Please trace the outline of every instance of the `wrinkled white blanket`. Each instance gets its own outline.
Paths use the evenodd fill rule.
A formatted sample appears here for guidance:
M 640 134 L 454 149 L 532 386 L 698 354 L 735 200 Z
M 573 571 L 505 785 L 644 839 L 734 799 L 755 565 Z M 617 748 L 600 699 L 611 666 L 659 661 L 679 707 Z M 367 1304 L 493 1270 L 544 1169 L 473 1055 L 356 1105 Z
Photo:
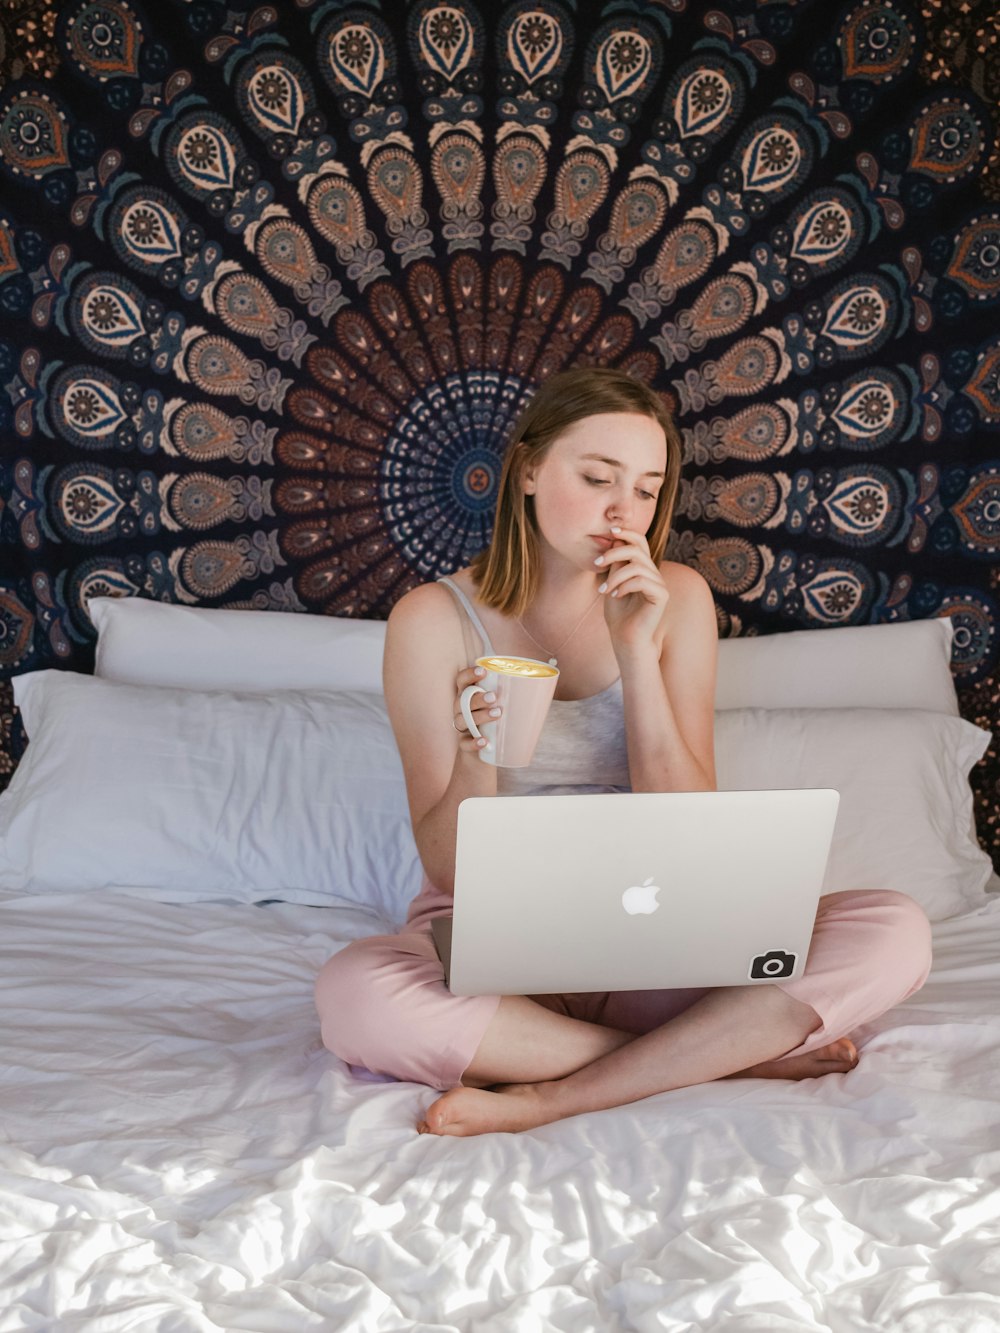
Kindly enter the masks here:
M 862 1061 L 854 1073 L 801 1083 L 734 1081 L 687 1089 L 514 1136 L 453 1140 L 416 1135 L 413 1123 L 433 1094 L 414 1085 L 360 1082 L 320 1046 L 311 997 L 312 977 L 336 944 L 381 928 L 358 909 L 146 904 L 120 896 L 9 898 L 0 902 L 0 1333 L 26 1329 L 76 1333 L 411 1329 L 495 1333 L 602 1330 L 834 1330 L 839 1333 L 992 1333 L 1000 1327 L 1000 900 L 936 929 L 936 968 L 922 993 L 858 1035 Z

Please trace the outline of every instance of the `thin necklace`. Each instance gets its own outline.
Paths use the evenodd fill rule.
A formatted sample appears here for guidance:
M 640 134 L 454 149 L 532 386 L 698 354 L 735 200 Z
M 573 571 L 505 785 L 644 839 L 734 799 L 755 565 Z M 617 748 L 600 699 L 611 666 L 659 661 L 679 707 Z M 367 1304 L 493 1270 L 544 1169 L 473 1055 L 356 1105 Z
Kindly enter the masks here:
M 580 619 L 558 647 L 547 659 L 549 666 L 558 666 L 558 653 L 562 652 L 566 645 L 579 629 L 594 607 L 600 599 L 600 593 L 590 605 Z M 524 632 L 544 653 L 549 652 L 526 627 L 520 617 L 515 617 L 516 622 Z

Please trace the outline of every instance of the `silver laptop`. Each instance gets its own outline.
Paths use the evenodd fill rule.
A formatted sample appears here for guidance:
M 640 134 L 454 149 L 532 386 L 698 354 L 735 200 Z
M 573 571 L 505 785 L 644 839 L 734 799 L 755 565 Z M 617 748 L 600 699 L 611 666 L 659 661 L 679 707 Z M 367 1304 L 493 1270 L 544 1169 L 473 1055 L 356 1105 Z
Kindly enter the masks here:
M 459 807 L 453 916 L 431 923 L 450 990 L 457 995 L 609 991 L 758 984 L 800 976 L 805 964 L 839 802 L 839 792 L 825 789 L 681 793 L 647 793 L 467 798 Z

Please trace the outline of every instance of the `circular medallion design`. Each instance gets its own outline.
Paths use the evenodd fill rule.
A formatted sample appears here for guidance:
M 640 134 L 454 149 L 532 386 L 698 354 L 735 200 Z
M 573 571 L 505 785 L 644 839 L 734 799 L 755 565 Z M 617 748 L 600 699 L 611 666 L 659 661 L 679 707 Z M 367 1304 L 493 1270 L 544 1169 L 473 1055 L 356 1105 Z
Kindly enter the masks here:
M 87 665 L 95 641 L 85 602 L 98 593 L 383 619 L 409 589 L 465 565 L 488 542 L 505 450 L 518 411 L 563 367 L 615 367 L 651 386 L 676 418 L 684 467 L 669 553 L 699 570 L 711 587 L 726 634 L 950 616 L 960 682 L 980 686 L 996 671 L 995 588 L 1000 542 L 1000 215 L 996 194 L 989 51 L 971 13 L 938 20 L 895 0 L 848 0 L 846 7 L 717 3 L 700 15 L 679 1 L 595 7 L 522 0 L 489 9 L 470 0 L 419 0 L 408 6 L 347 4 L 134 6 L 130 0 L 80 0 L 51 10 L 52 77 L 10 76 L 0 92 L 0 470 L 4 540 L 16 557 L 0 575 L 0 669 Z

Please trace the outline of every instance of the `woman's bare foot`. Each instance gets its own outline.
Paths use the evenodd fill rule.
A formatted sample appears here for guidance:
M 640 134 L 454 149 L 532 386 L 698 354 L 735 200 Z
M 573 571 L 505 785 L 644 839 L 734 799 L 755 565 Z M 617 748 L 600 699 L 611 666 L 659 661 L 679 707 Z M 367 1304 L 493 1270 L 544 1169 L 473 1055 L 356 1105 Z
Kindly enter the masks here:
M 491 1132 L 517 1132 L 536 1127 L 559 1117 L 547 1109 L 542 1092 L 549 1084 L 508 1084 L 494 1090 L 460 1087 L 451 1089 L 434 1102 L 418 1125 L 418 1132 L 456 1136 L 467 1136 Z
M 467 1136 L 491 1132 L 518 1132 L 539 1126 L 560 1117 L 554 1101 L 546 1093 L 555 1087 L 553 1083 L 506 1084 L 493 1090 L 467 1087 L 453 1088 L 435 1101 L 418 1124 L 418 1132 L 452 1136 Z M 800 1056 L 761 1064 L 727 1077 L 738 1078 L 779 1078 L 798 1080 L 834 1073 L 846 1073 L 857 1064 L 858 1056 L 854 1043 L 846 1036 L 826 1046 Z
M 849 1037 L 843 1037 L 825 1046 L 801 1055 L 762 1063 L 729 1076 L 731 1078 L 772 1078 L 798 1080 L 815 1077 L 830 1073 L 847 1073 L 858 1063 L 858 1051 Z

